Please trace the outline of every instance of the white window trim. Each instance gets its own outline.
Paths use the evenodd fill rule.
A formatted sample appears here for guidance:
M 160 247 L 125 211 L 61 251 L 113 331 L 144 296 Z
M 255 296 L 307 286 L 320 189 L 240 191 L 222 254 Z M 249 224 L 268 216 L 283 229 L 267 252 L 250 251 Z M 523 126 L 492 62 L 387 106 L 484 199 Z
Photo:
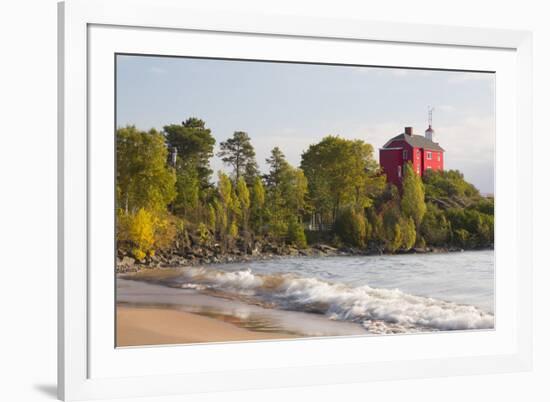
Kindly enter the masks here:
M 432 153 L 431 151 L 427 151 L 426 158 L 429 160 L 433 159 L 432 158 Z

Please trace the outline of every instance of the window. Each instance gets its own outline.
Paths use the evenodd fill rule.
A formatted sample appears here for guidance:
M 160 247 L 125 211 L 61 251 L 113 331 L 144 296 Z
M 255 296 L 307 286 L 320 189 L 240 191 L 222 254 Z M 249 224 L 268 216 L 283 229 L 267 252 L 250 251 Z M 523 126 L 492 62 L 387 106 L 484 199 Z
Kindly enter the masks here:
M 402 168 L 400 164 L 397 168 L 397 175 L 400 180 L 402 173 Z
M 430 160 L 432 159 L 432 152 L 428 151 L 427 154 L 427 159 Z
M 403 158 L 405 161 L 408 157 L 408 152 L 407 150 L 403 150 Z
M 420 151 L 418 148 L 416 151 L 416 158 L 419 159 L 420 157 Z
M 438 152 L 437 157 L 438 162 L 442 161 L 441 160 L 441 154 L 439 153 Z

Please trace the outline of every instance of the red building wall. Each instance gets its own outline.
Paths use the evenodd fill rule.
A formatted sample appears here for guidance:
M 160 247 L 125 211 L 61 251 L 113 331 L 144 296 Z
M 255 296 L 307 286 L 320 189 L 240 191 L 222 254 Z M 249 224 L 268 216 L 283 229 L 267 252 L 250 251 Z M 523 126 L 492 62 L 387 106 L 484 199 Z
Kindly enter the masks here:
M 423 175 L 426 170 L 443 170 L 444 166 L 444 152 L 432 150 L 427 150 L 420 148 L 414 148 L 404 141 L 395 141 L 388 145 L 387 149 L 381 149 L 379 154 L 380 164 L 384 171 L 387 177 L 387 181 L 401 187 L 403 175 L 403 167 L 406 162 L 410 161 L 413 165 L 413 170 L 418 174 Z
M 393 150 L 380 150 L 380 163 L 387 178 L 387 182 L 390 182 L 396 185 L 400 184 L 401 180 L 398 173 L 398 166 L 403 166 L 402 149 L 397 149 Z
M 444 163 L 443 158 L 443 152 L 437 151 L 428 150 L 424 150 L 423 155 L 423 166 L 422 173 L 429 169 L 436 171 L 443 170 Z

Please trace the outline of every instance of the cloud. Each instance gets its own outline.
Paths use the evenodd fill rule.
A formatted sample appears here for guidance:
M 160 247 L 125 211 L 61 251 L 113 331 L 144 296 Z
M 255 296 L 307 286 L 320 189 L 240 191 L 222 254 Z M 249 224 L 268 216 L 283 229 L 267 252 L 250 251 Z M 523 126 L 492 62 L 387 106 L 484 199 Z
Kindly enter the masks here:
M 446 159 L 445 165 L 446 169 L 457 169 L 463 172 L 467 180 L 471 182 L 483 192 L 491 194 L 494 190 L 494 168 L 495 146 L 495 122 L 492 116 L 485 117 L 469 117 L 457 123 L 446 125 L 442 125 L 436 128 L 436 139 L 446 151 L 445 155 Z

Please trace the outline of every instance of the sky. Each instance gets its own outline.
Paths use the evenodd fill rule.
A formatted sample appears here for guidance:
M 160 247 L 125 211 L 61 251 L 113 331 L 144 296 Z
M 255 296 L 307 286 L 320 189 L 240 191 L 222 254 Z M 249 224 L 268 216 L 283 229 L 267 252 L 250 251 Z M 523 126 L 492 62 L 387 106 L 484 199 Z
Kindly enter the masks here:
M 215 154 L 219 144 L 237 131 L 245 131 L 252 138 L 261 172 L 267 172 L 265 160 L 274 146 L 279 146 L 291 164 L 299 166 L 303 150 L 327 135 L 338 135 L 344 138 L 361 139 L 373 145 L 377 161 L 378 150 L 389 139 L 403 132 L 405 126 L 412 126 L 415 134 L 423 135 L 428 125 L 428 108 L 433 107 L 433 127 L 436 141 L 445 149 L 445 169 L 457 169 L 483 193 L 494 194 L 495 88 L 495 76 L 491 73 L 419 70 L 358 66 L 341 66 L 247 61 L 118 55 L 117 60 L 117 127 L 132 125 L 144 130 L 159 129 L 168 124 L 180 124 L 189 117 L 196 117 L 205 121 L 216 140 Z M 210 162 L 214 171 L 229 169 L 215 156 Z

